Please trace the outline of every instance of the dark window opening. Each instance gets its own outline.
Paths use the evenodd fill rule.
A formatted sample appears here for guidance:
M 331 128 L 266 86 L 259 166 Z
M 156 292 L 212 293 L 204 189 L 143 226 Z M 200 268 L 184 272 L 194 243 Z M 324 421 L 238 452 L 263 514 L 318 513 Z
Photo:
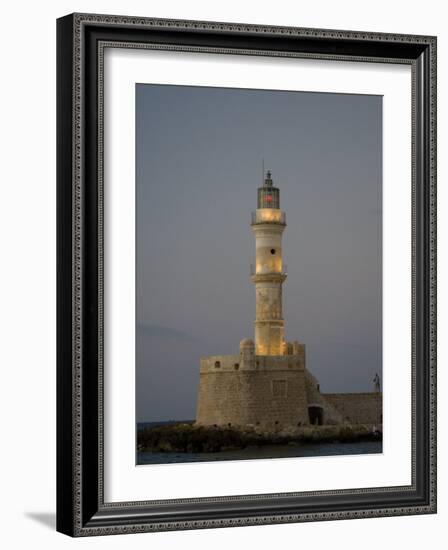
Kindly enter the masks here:
M 220 365 L 220 361 L 216 361 L 215 364 L 215 368 L 220 368 L 221 364 Z
M 276 249 L 271 249 L 271 251 L 270 251 L 272 255 L 274 255 L 276 251 L 274 250 Z

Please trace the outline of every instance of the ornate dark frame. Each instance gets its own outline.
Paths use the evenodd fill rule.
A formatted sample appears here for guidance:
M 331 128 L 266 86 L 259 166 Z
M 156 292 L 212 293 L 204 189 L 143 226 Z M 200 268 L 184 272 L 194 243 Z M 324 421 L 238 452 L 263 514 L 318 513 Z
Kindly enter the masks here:
M 73 14 L 57 20 L 57 158 L 58 306 L 57 435 L 57 530 L 72 536 L 81 536 L 293 522 L 432 513 L 436 512 L 436 37 L 176 20 L 85 14 Z M 136 502 L 105 503 L 103 495 L 102 396 L 103 371 L 102 356 L 103 273 L 102 268 L 103 241 L 102 118 L 103 50 L 109 47 L 148 48 L 210 52 L 410 64 L 412 68 L 413 130 L 412 157 L 412 245 L 413 251 L 412 266 L 412 348 L 412 412 L 413 416 L 412 481 L 411 486 L 299 493 L 291 493 Z

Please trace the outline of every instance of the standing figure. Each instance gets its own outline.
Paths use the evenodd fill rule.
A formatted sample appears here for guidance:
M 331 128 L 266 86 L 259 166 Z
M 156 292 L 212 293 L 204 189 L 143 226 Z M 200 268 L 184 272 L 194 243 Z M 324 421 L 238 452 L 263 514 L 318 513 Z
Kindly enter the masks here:
M 373 380 L 374 386 L 374 391 L 376 392 L 380 392 L 380 378 L 377 372 Z

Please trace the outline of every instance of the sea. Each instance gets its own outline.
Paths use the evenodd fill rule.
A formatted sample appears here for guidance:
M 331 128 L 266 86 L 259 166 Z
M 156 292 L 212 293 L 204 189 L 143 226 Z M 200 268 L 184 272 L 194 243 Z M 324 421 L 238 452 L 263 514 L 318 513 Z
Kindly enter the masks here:
M 382 453 L 382 440 L 378 441 L 362 441 L 351 443 L 315 443 L 249 446 L 243 449 L 222 451 L 213 453 L 148 452 L 144 451 L 137 452 L 136 461 L 137 465 L 154 464 L 167 464 L 201 462 L 210 462 L 226 460 L 245 460 L 277 458 L 310 457 L 319 457 L 345 455 L 374 454 Z M 174 421 L 152 423 L 139 423 L 137 429 L 150 426 L 174 423 Z

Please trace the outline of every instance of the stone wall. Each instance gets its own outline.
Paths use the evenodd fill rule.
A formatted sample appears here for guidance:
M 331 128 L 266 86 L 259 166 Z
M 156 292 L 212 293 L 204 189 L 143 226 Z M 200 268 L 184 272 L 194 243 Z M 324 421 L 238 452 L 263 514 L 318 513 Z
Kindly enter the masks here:
M 382 392 L 367 392 L 364 393 L 323 394 L 323 397 L 339 411 L 344 422 L 348 422 L 352 424 L 382 424 Z
M 201 360 L 200 385 L 196 420 L 198 424 L 225 426 L 253 426 L 274 431 L 294 426 L 308 424 L 308 415 L 304 365 L 302 356 L 260 357 L 255 356 L 253 364 L 246 365 L 240 356 L 213 356 Z

